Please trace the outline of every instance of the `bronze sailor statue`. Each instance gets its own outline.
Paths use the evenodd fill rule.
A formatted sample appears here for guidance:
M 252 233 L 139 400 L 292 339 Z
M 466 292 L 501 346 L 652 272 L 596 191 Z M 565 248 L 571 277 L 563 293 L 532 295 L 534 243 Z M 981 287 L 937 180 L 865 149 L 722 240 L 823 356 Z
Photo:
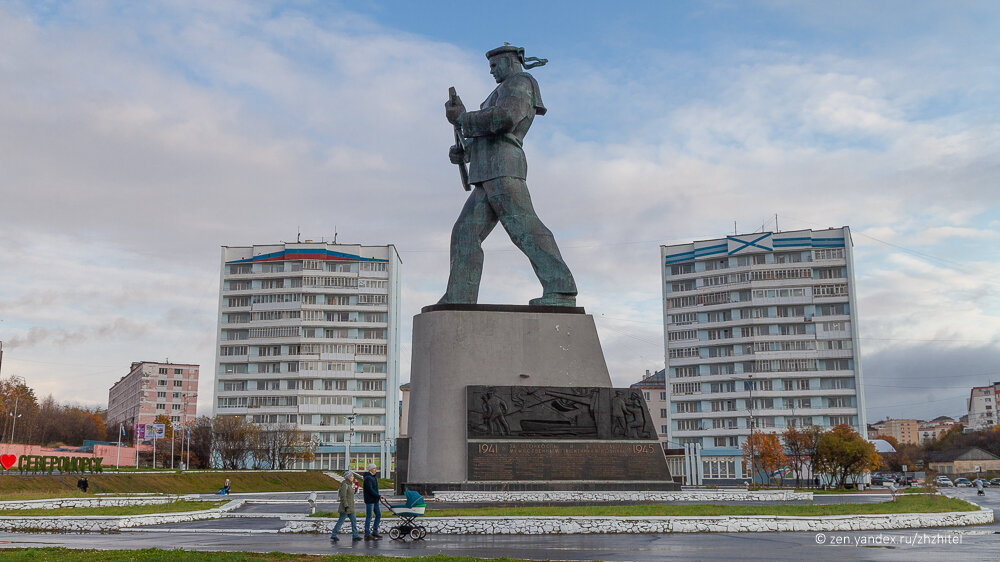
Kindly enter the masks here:
M 552 234 L 535 213 L 526 184 L 527 166 L 522 144 L 535 116 L 545 114 L 537 81 L 523 69 L 544 65 L 548 60 L 524 56 L 524 48 L 507 45 L 486 52 L 491 72 L 498 85 L 476 111 L 467 111 L 458 95 L 451 95 L 445 105 L 447 119 L 455 126 L 457 143 L 448 153 L 453 164 L 468 164 L 467 188 L 471 187 L 471 192 L 453 228 L 450 249 L 450 273 L 446 293 L 438 303 L 477 304 L 483 265 L 482 243 L 499 221 L 513 242 L 528 258 L 543 288 L 542 297 L 530 300 L 531 305 L 556 306 L 576 306 L 577 289 L 573 277 L 562 257 Z

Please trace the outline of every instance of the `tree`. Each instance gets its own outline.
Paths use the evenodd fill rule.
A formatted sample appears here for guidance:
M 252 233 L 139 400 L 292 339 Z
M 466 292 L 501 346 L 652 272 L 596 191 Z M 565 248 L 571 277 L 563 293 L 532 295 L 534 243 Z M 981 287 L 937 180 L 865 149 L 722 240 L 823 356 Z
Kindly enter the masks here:
M 242 416 L 216 416 L 212 422 L 212 439 L 213 455 L 218 458 L 222 468 L 233 470 L 241 468 L 254 458 L 254 453 L 257 449 L 257 435 L 260 431 L 253 423 L 249 422 Z
M 881 460 L 874 445 L 863 438 L 850 425 L 839 425 L 828 431 L 820 434 L 817 445 L 817 450 L 813 464 L 815 470 L 829 473 L 838 483 L 838 487 L 844 487 L 849 476 L 857 477 L 861 474 L 877 469 L 881 464 Z
M 211 466 L 213 437 L 212 420 L 205 415 L 196 419 L 189 429 L 190 431 L 190 442 L 189 446 L 191 455 L 189 463 L 190 467 L 208 468 Z
M 806 466 L 810 465 L 815 449 L 815 442 L 817 433 L 809 430 L 800 430 L 792 426 L 788 426 L 782 435 L 782 442 L 788 454 L 787 455 L 788 462 L 793 466 L 796 474 L 796 487 L 801 486 L 801 477 L 804 472 Z
M 297 429 L 293 424 L 273 424 L 260 427 L 256 435 L 252 454 L 255 468 L 286 469 L 294 460 L 313 461 L 316 446 L 313 442 L 309 433 Z
M 769 483 L 774 472 L 785 465 L 788 462 L 777 434 L 757 432 L 751 434 L 743 446 L 743 455 L 750 468 L 751 475 L 756 475 L 757 471 L 763 470 L 765 481 Z

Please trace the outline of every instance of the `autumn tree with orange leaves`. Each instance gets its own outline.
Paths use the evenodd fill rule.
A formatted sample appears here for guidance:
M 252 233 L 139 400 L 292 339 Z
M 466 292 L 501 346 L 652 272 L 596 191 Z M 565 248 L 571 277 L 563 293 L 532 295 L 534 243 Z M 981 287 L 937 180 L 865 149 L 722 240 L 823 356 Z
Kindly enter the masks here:
M 788 461 L 777 434 L 756 432 L 751 434 L 743 446 L 743 457 L 750 469 L 750 473 L 755 476 L 762 471 L 764 481 L 770 483 L 772 475 L 776 470 L 785 466 Z

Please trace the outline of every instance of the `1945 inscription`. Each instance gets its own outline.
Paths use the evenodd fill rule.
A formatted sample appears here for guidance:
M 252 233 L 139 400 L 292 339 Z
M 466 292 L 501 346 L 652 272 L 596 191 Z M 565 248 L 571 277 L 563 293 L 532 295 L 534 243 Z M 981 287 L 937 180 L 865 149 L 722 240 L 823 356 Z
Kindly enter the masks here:
M 537 442 L 489 441 L 468 443 L 468 481 L 525 480 L 581 480 L 603 480 L 614 479 L 657 480 L 670 478 L 659 443 L 597 442 Z

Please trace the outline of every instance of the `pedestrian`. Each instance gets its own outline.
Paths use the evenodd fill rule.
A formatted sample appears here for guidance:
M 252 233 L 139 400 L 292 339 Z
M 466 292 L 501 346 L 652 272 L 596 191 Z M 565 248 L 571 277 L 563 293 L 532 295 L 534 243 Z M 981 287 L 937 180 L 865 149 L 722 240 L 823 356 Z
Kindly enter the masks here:
M 978 477 L 975 481 L 975 485 L 977 490 L 977 495 L 979 496 L 983 496 L 985 495 L 984 491 L 984 487 L 983 480 L 979 478 Z
M 88 480 L 86 476 L 82 476 L 78 481 L 77 486 L 83 493 L 87 493 L 89 486 Z
M 363 539 L 358 533 L 354 502 L 354 489 L 355 477 L 354 473 L 349 470 L 344 473 L 345 480 L 341 483 L 338 494 L 339 499 L 338 520 L 333 529 L 330 539 L 333 542 L 339 542 L 338 534 L 345 518 L 350 518 L 352 529 L 352 541 L 358 541 Z
M 363 494 L 366 512 L 364 531 L 364 540 L 378 540 L 382 537 L 378 532 L 381 516 L 380 500 L 385 498 L 379 494 L 377 474 L 377 467 L 373 462 L 367 466 L 367 471 L 363 479 Z M 373 511 L 374 513 L 374 524 L 370 526 L 372 519 Z
M 226 478 L 224 485 L 217 493 L 217 495 L 228 495 L 230 491 L 230 479 Z

